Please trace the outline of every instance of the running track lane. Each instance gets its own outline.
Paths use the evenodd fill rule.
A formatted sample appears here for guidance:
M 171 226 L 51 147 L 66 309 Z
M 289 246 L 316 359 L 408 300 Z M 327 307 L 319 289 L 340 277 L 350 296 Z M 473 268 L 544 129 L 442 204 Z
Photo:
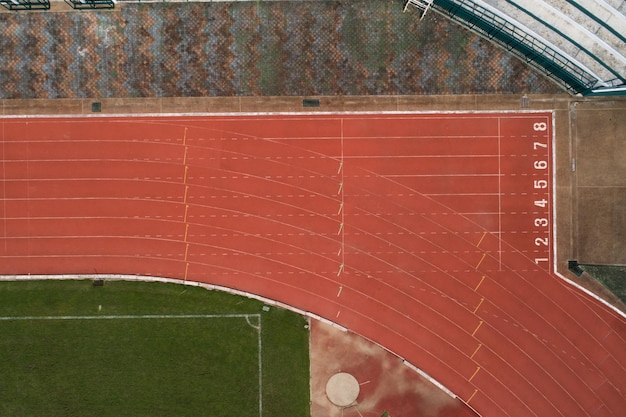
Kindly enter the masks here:
M 552 276 L 551 113 L 480 114 L 268 116 L 2 119 L 2 238 L 0 274 L 114 273 L 165 276 L 222 285 L 276 299 L 335 321 L 395 352 L 436 378 L 485 416 L 570 415 L 619 416 L 626 387 L 625 320 Z

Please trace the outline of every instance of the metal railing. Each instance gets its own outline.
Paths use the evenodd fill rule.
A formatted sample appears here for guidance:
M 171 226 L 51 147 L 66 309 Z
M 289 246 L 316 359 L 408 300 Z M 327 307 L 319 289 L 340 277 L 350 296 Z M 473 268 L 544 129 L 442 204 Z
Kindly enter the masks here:
M 46 10 L 50 9 L 50 4 L 49 0 L 0 0 L 0 4 L 6 8 L 13 11 L 22 10 Z
M 66 0 L 64 1 L 74 9 L 81 10 L 106 9 L 114 9 L 114 0 Z
M 591 95 L 609 94 L 618 95 L 626 94 L 626 86 L 620 79 L 604 80 L 597 77 L 593 72 L 577 61 L 541 38 L 510 21 L 506 17 L 476 3 L 470 0 L 435 0 L 425 2 L 420 0 L 408 0 L 405 7 L 413 5 L 423 12 L 424 8 L 422 3 L 429 3 L 430 8 L 458 23 L 475 33 L 493 42 L 541 72 L 572 94 Z
M 434 0 L 433 9 L 443 14 L 478 34 L 494 42 L 506 50 L 522 59 L 528 64 L 539 70 L 554 81 L 561 85 L 572 94 L 586 94 L 590 93 L 599 80 L 590 73 L 574 63 L 563 54 L 536 37 L 531 35 L 504 18 L 470 0 Z

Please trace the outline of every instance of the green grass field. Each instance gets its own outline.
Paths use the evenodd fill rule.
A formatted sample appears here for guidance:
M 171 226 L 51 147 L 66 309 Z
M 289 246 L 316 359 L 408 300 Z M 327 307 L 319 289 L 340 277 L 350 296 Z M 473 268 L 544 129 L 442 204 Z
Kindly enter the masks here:
M 167 284 L 112 281 L 101 287 L 93 287 L 90 281 L 39 281 L 35 282 L 0 282 L 0 416 L 232 416 L 309 416 L 309 370 L 307 321 L 300 316 L 277 308 L 264 309 L 261 302 L 206 289 Z
M 585 265 L 581 267 L 603 285 L 607 288 L 623 302 L 626 303 L 626 266 L 613 266 L 591 265 Z

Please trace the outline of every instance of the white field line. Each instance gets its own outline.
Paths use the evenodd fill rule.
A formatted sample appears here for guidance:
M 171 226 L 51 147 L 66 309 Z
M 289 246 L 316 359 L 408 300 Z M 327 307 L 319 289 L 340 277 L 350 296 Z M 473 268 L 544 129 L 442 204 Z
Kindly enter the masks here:
M 261 317 L 259 314 L 258 328 L 257 326 L 258 348 L 258 375 L 259 397 L 259 417 L 263 417 L 263 384 L 262 361 L 262 323 Z M 248 320 L 248 318 L 245 319 Z
M 110 319 L 184 319 L 207 318 L 246 318 L 247 322 L 253 327 L 248 320 L 249 317 L 259 317 L 260 321 L 260 314 L 218 314 L 216 315 L 100 315 L 78 316 L 6 316 L 0 317 L 0 321 L 27 320 L 87 320 Z
M 262 337 L 261 314 L 220 314 L 176 315 L 104 315 L 96 316 L 92 315 L 86 316 L 8 316 L 0 317 L 0 321 L 53 320 L 101 320 L 124 319 L 201 319 L 244 318 L 249 326 L 257 330 L 258 375 L 259 399 L 259 417 L 263 417 L 263 409 L 262 360 Z M 258 319 L 258 324 L 255 324 L 249 320 L 252 316 Z
M 296 313 L 311 319 L 317 320 L 341 331 L 347 333 L 349 329 L 324 317 L 318 315 L 275 300 L 252 293 L 242 291 L 227 287 L 192 281 L 186 281 L 178 279 L 161 277 L 136 275 L 114 274 L 65 274 L 63 275 L 0 275 L 0 281 L 59 280 L 91 280 L 98 278 L 113 281 L 127 281 L 150 282 L 174 283 L 182 285 L 195 286 L 204 288 L 210 291 L 213 290 L 221 291 L 261 301 L 268 305 L 285 309 Z M 422 371 L 420 374 L 435 385 L 444 387 L 446 392 L 451 392 L 450 390 L 434 378 Z M 408 363 L 404 358 L 400 357 L 397 353 L 382 345 L 366 338 L 366 339 L 380 347 L 386 351 Z M 416 366 L 411 364 L 412 369 L 420 369 Z
M 248 314 L 250 315 L 245 315 L 247 324 L 251 327 L 257 330 L 258 346 L 258 371 L 259 379 L 258 383 L 259 389 L 259 407 L 260 417 L 263 415 L 262 410 L 262 388 L 263 384 L 262 377 L 262 333 L 261 314 Z M 250 320 L 250 317 L 257 317 L 259 322 L 255 323 Z

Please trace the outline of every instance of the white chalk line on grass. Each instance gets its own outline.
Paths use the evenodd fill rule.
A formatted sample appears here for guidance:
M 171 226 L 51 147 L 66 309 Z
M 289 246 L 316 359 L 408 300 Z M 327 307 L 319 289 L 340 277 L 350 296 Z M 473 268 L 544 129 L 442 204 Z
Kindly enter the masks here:
M 77 320 L 81 319 L 85 320 L 108 319 L 174 319 L 179 318 L 183 319 L 196 318 L 245 318 L 250 326 L 257 328 L 248 321 L 248 317 L 258 317 L 260 321 L 260 314 L 214 314 L 212 315 L 100 315 L 78 316 L 6 316 L 0 317 L 0 321 L 25 320 Z
M 251 314 L 197 314 L 175 315 L 99 315 L 77 316 L 0 316 L 0 321 L 16 321 L 39 320 L 102 320 L 125 319 L 197 319 L 230 318 L 245 318 L 247 324 L 251 327 L 257 330 L 258 374 L 259 400 L 259 417 L 263 417 L 263 400 L 262 363 L 262 325 L 261 314 L 257 313 Z M 251 321 L 250 318 L 254 318 L 258 319 L 258 324 Z
M 262 336 L 261 338 L 262 331 L 261 316 L 259 315 L 258 327 L 256 327 L 257 331 L 258 343 L 258 370 L 259 402 L 259 417 L 263 417 L 263 401 L 262 403 L 263 394 L 262 396 L 263 390 L 262 365 Z M 249 318 L 246 318 L 248 324 L 254 327 L 249 321 Z

